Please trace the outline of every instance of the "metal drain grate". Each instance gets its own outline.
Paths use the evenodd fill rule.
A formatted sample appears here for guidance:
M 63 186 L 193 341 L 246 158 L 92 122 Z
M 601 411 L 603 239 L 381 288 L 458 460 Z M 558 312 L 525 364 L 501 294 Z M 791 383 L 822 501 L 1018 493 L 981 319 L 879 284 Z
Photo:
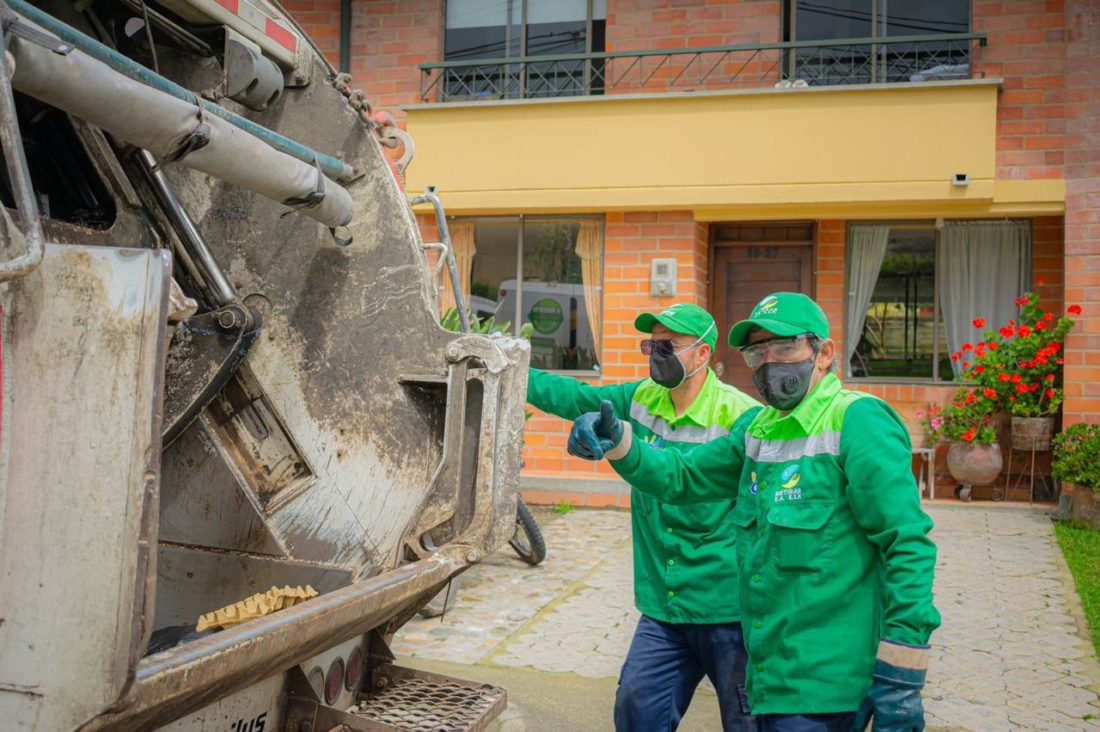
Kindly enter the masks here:
M 477 732 L 502 711 L 506 703 L 506 693 L 503 689 L 486 684 L 465 684 L 457 680 L 445 680 L 446 677 L 422 678 L 397 674 L 386 677 L 389 685 L 360 701 L 351 714 L 390 726 L 396 730 L 406 730 L 412 732 Z

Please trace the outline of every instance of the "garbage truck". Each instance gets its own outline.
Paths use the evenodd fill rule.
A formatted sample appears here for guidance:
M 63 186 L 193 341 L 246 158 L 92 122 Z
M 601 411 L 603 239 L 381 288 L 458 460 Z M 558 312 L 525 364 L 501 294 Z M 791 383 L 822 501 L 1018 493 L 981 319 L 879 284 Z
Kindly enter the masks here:
M 514 530 L 529 346 L 522 340 L 441 329 L 435 279 L 442 274 L 462 303 L 440 197 L 431 190 L 410 199 L 402 183 L 414 143 L 323 57 L 293 18 L 273 0 L 5 0 L 0 6 L 0 396 L 0 728 L 7 730 L 161 730 L 239 732 L 482 729 L 507 701 L 502 689 L 402 668 L 388 648 L 393 634 L 453 578 L 509 539 Z M 415 218 L 421 209 L 437 218 L 443 241 L 424 243 Z

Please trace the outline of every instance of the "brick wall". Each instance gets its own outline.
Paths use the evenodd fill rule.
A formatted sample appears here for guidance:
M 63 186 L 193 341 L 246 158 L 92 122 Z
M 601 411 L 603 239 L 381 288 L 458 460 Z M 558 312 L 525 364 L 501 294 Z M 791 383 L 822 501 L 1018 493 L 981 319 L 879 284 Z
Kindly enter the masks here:
M 1062 0 L 976 0 L 973 4 L 973 31 L 988 33 L 988 46 L 977 50 L 977 70 L 991 77 L 1003 77 L 1004 85 L 998 104 L 997 149 L 997 177 L 1011 179 L 1061 178 L 1065 144 L 1065 58 L 1064 47 L 1065 15 Z
M 655 49 L 679 49 L 741 44 L 773 43 L 781 40 L 781 2 L 777 0 L 742 0 L 738 2 L 708 2 L 702 0 L 608 0 L 606 51 L 637 51 Z M 616 61 L 614 77 L 618 78 L 628 64 L 635 64 L 618 89 L 609 89 L 608 93 L 664 90 L 668 79 L 680 77 L 676 88 L 713 89 L 769 86 L 779 79 L 779 52 L 770 51 L 754 55 L 748 52 L 733 54 L 716 70 L 712 67 L 721 60 L 716 54 L 693 60 L 689 55 L 675 57 L 670 61 L 659 56 L 649 60 Z M 641 84 L 652 72 L 654 77 L 646 84 Z
M 399 106 L 419 102 L 420 77 L 419 64 L 441 60 L 443 45 L 442 32 L 443 24 L 441 0 L 353 0 L 350 71 L 353 79 L 353 87 L 363 89 L 376 110 L 386 110 L 400 121 L 405 117 Z
M 305 30 L 331 63 L 339 69 L 340 64 L 339 43 L 340 15 L 340 0 L 286 0 L 282 5 Z
M 1068 29 L 1066 92 L 1067 131 L 1065 176 L 1067 184 L 1065 227 L 1065 271 L 1066 303 L 1082 305 L 1085 312 L 1067 341 L 1065 424 L 1082 421 L 1100 422 L 1100 278 L 1100 84 L 1100 8 L 1094 0 L 1069 0 L 1066 9 L 1066 25 Z

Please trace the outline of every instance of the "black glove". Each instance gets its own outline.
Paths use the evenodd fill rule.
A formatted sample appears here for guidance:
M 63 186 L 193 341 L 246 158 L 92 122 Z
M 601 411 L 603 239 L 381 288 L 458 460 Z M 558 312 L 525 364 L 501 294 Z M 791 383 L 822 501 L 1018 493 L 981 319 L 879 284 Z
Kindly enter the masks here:
M 567 450 L 570 454 L 583 459 L 595 461 L 600 460 L 623 440 L 624 432 L 623 423 L 615 414 L 612 402 L 604 400 L 601 404 L 600 411 L 583 414 L 575 420 L 569 437 Z
M 921 732 L 925 729 L 924 714 L 921 691 L 924 687 L 927 671 L 921 668 L 907 668 L 882 660 L 882 647 L 893 648 L 907 655 L 926 655 L 926 647 L 916 647 L 882 641 L 879 658 L 876 662 L 873 674 L 873 684 L 857 713 L 854 728 L 854 732 L 863 732 L 869 722 L 873 722 L 872 732 Z

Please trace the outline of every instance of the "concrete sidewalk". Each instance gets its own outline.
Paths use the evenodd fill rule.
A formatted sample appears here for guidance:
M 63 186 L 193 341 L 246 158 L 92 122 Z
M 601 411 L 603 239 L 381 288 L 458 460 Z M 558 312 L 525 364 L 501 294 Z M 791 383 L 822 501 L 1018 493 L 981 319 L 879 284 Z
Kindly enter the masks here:
M 509 709 L 494 728 L 504 730 L 609 730 L 617 675 L 639 616 L 633 605 L 629 514 L 615 511 L 576 510 L 564 516 L 544 511 L 539 514 L 550 553 L 540 567 L 528 567 L 506 547 L 463 576 L 456 600 L 443 619 L 414 619 L 398 634 L 393 647 L 405 663 L 504 686 L 509 690 Z M 939 546 L 935 601 L 943 616 L 943 626 L 933 637 L 933 656 L 925 698 L 929 729 L 995 732 L 1002 730 L 1100 730 L 1100 667 L 1088 640 L 1078 598 L 1053 536 L 1047 510 L 1023 506 L 926 504 L 937 525 L 934 536 Z M 720 730 L 716 699 L 704 683 L 681 729 L 688 732 Z

